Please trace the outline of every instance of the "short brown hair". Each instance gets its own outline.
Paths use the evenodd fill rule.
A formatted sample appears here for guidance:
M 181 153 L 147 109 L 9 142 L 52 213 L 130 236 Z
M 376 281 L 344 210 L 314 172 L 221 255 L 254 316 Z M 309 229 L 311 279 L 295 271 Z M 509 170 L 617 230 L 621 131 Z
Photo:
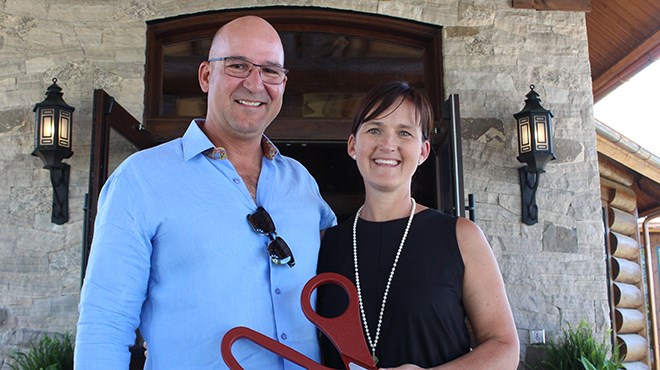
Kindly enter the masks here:
M 394 81 L 376 87 L 370 91 L 362 101 L 353 119 L 352 134 L 356 135 L 359 128 L 364 122 L 369 121 L 378 117 L 387 109 L 400 100 L 399 105 L 405 100 L 411 101 L 416 111 L 416 115 L 420 123 L 423 139 L 428 140 L 429 136 L 429 132 L 433 119 L 433 110 L 429 98 L 408 83 L 403 81 Z

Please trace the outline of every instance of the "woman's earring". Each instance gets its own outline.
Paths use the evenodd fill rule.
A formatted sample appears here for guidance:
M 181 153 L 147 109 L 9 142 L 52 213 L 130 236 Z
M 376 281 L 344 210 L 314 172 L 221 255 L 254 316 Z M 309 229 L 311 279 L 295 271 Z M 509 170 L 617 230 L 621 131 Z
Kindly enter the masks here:
M 353 154 L 352 157 L 353 160 L 356 160 L 357 159 L 357 155 L 355 154 Z

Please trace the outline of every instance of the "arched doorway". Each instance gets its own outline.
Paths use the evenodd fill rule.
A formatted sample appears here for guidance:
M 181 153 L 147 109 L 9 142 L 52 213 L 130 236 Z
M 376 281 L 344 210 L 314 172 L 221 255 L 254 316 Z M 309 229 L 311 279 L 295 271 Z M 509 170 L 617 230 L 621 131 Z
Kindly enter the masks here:
M 238 16 L 257 15 L 267 19 L 280 33 L 285 49 L 285 65 L 290 71 L 282 111 L 266 132 L 284 154 L 294 157 L 304 164 L 316 178 L 322 194 L 341 220 L 353 214 L 362 202 L 362 181 L 353 162 L 346 153 L 345 144 L 356 104 L 374 85 L 390 80 L 405 80 L 424 90 L 431 97 L 437 118 L 431 139 L 435 155 L 419 169 L 413 191 L 417 201 L 454 214 L 464 215 L 458 96 L 450 96 L 445 102 L 442 78 L 441 27 L 372 14 L 315 8 L 274 7 L 253 9 L 210 12 L 148 22 L 147 30 L 147 58 L 145 84 L 145 111 L 142 123 L 132 119 L 113 98 L 101 91 L 95 92 L 94 122 L 89 191 L 86 202 L 83 265 L 83 274 L 91 244 L 98 194 L 108 175 L 108 161 L 113 152 L 108 144 L 110 128 L 114 129 L 140 150 L 181 136 L 193 117 L 204 117 L 206 100 L 197 83 L 197 67 L 207 56 L 212 36 L 219 27 Z M 136 356 L 141 356 L 141 349 L 135 349 Z

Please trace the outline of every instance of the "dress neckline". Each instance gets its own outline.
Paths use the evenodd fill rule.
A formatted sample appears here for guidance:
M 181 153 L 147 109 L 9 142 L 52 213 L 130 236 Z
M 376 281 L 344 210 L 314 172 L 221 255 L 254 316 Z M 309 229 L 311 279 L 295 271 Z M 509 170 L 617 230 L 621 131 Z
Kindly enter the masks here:
M 359 216 L 358 222 L 363 223 L 376 225 L 381 224 L 407 222 L 409 216 L 399 218 L 390 220 L 380 221 L 374 221 L 366 220 L 360 217 Z M 434 210 L 431 208 L 427 208 L 425 209 L 420 211 L 415 214 L 415 217 L 418 217 L 428 211 Z

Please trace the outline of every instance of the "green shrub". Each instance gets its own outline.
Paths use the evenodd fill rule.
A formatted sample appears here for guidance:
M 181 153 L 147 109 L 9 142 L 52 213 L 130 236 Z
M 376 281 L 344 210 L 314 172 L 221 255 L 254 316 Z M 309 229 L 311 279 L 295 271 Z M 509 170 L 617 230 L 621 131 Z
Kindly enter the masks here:
M 581 362 L 584 367 L 585 370 L 616 370 L 621 368 L 621 363 L 619 362 L 612 361 L 611 359 L 607 359 L 602 365 L 601 367 L 597 367 L 592 364 L 583 354 L 581 357 Z
M 56 334 L 52 337 L 47 335 L 43 336 L 37 344 L 31 343 L 30 348 L 27 352 L 22 352 L 18 351 L 10 354 L 9 359 L 13 362 L 8 365 L 13 370 L 73 370 L 73 366 L 74 346 L 71 338 L 71 334 L 68 332 L 64 334 Z
M 581 321 L 577 328 L 573 328 L 569 325 L 568 329 L 563 331 L 562 336 L 556 341 L 550 339 L 547 349 L 545 359 L 541 362 L 545 368 L 551 370 L 573 370 L 577 369 L 594 370 L 612 370 L 622 368 L 621 364 L 622 360 L 618 352 L 618 348 L 615 348 L 610 358 L 610 347 L 606 339 L 600 342 L 594 338 L 592 329 L 586 321 Z

